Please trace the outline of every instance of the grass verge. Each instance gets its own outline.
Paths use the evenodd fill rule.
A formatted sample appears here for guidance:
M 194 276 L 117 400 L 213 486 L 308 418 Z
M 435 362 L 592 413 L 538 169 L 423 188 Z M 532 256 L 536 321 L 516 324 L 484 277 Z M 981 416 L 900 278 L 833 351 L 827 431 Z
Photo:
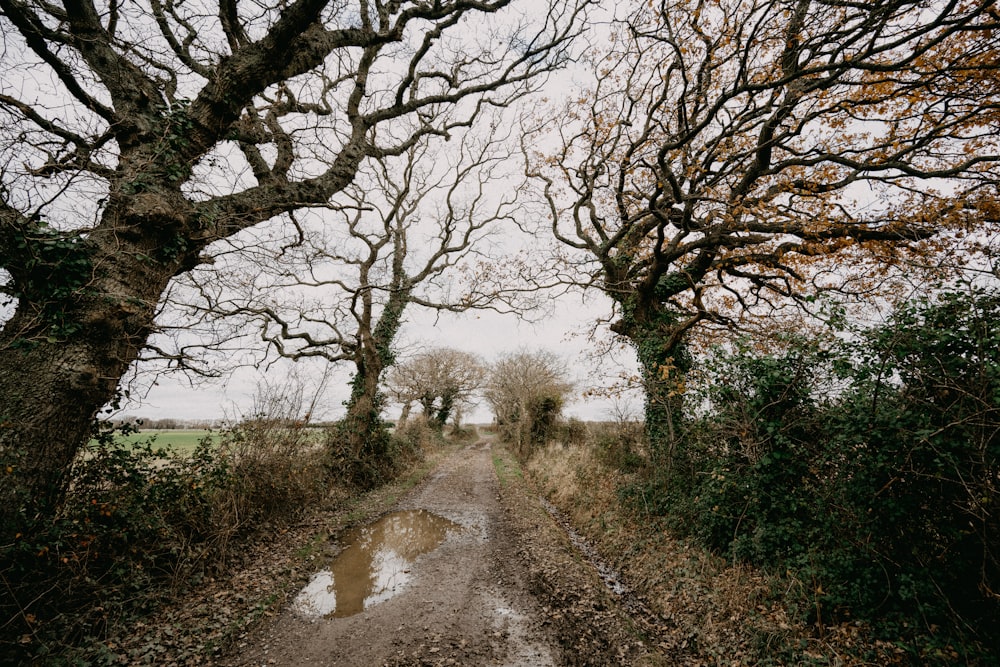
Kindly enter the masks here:
M 523 479 L 523 474 L 521 469 L 516 460 L 505 450 L 501 450 L 503 454 L 499 453 L 496 449 L 491 456 L 496 472 L 499 484 L 503 487 L 509 485 L 514 477 Z
M 543 623 L 550 628 L 563 651 L 557 663 L 570 666 L 634 665 L 644 667 L 655 667 L 675 664 L 656 647 L 648 642 L 643 629 L 624 609 L 605 586 L 596 572 L 573 545 L 565 532 L 542 507 L 536 488 L 528 475 L 524 475 L 511 452 L 502 446 L 494 444 L 492 456 L 498 477 L 501 501 L 508 529 L 518 542 L 517 558 L 523 561 L 531 591 L 542 605 Z
M 687 541 L 672 538 L 658 521 L 632 511 L 621 503 L 618 490 L 628 483 L 629 476 L 605 464 L 595 447 L 585 446 L 551 446 L 538 452 L 525 466 L 526 477 L 535 483 L 545 497 L 564 513 L 576 529 L 622 574 L 628 584 L 662 623 L 648 639 L 672 657 L 672 665 L 840 665 L 845 666 L 907 664 L 896 646 L 869 640 L 864 627 L 850 623 L 819 629 L 796 622 L 783 603 L 781 593 L 797 583 L 762 573 L 744 565 L 730 563 Z

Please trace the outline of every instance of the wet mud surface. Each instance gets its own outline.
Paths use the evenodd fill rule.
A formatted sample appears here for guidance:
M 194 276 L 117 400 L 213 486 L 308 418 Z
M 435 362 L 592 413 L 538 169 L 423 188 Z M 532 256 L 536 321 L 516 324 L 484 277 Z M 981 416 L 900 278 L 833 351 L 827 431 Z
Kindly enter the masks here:
M 314 574 L 292 603 L 294 611 L 307 618 L 343 618 L 365 611 L 403 592 L 414 575 L 414 561 L 420 556 L 437 548 L 450 534 L 461 528 L 456 523 L 425 510 L 420 509 L 391 512 L 369 525 L 352 528 L 338 540 L 344 546 L 327 567 Z
M 525 562 L 524 536 L 510 520 L 492 464 L 489 444 L 484 442 L 463 449 L 447 458 L 428 480 L 401 500 L 394 511 L 375 523 L 337 536 L 309 583 L 277 617 L 240 640 L 225 665 L 455 665 L 540 666 L 569 664 L 563 640 L 553 626 L 551 605 L 537 594 L 533 571 Z

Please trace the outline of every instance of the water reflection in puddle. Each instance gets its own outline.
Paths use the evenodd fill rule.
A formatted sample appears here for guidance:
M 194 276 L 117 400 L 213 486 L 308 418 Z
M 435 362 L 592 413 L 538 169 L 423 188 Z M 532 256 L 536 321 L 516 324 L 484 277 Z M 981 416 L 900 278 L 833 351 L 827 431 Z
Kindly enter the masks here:
M 299 613 L 310 618 L 327 617 L 346 617 L 360 612 L 399 593 L 411 578 L 411 564 L 420 555 L 433 550 L 443 542 L 449 531 L 459 528 L 459 524 L 424 510 L 406 510 L 387 514 L 373 524 L 352 529 L 343 535 L 342 540 L 347 546 L 332 562 L 329 568 L 314 574 L 309 583 L 295 598 L 292 607 Z

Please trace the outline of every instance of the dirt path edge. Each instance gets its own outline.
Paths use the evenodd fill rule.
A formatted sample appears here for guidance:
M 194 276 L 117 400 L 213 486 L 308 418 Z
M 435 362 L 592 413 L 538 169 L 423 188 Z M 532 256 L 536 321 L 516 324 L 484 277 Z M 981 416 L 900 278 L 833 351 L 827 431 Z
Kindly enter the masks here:
M 493 445 L 492 455 L 499 481 L 502 508 L 513 531 L 524 537 L 517 554 L 528 573 L 531 593 L 537 597 L 552 631 L 562 648 L 564 665 L 629 665 L 650 666 L 671 664 L 642 634 L 642 629 L 622 607 L 618 598 L 607 589 L 597 572 L 571 543 L 569 537 L 543 507 L 537 489 L 523 474 L 514 456 L 501 445 Z
M 461 442 L 450 442 L 425 453 L 425 457 L 396 479 L 371 491 L 358 495 L 336 492 L 323 504 L 309 509 L 295 524 L 264 532 L 245 546 L 241 561 L 233 564 L 220 576 L 206 578 L 144 618 L 138 620 L 117 637 L 105 641 L 106 664 L 151 665 L 174 667 L 216 664 L 241 640 L 283 609 L 308 580 L 315 568 L 313 564 L 318 547 L 350 527 L 369 523 L 398 504 L 401 498 L 421 487 L 442 461 L 466 445 Z

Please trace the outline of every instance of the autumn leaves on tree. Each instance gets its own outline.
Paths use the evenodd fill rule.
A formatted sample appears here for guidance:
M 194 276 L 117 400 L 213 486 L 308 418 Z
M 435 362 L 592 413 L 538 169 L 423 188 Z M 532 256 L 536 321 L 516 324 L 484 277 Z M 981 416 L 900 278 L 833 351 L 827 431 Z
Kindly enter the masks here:
M 556 148 L 534 151 L 530 172 L 544 189 L 553 234 L 566 246 L 589 257 L 577 280 L 598 286 L 614 301 L 618 317 L 611 328 L 631 342 L 639 355 L 648 399 L 646 413 L 649 436 L 669 455 L 688 362 L 684 344 L 695 329 L 751 327 L 755 318 L 774 317 L 791 303 L 806 304 L 824 291 L 844 297 L 891 295 L 891 279 L 909 271 L 944 272 L 985 259 L 997 219 L 997 118 L 998 14 L 989 2 L 894 2 L 871 3 L 796 1 L 707 2 L 643 2 L 609 28 L 607 44 L 594 50 L 589 60 L 597 83 L 565 109 L 569 122 L 557 123 L 528 143 Z

